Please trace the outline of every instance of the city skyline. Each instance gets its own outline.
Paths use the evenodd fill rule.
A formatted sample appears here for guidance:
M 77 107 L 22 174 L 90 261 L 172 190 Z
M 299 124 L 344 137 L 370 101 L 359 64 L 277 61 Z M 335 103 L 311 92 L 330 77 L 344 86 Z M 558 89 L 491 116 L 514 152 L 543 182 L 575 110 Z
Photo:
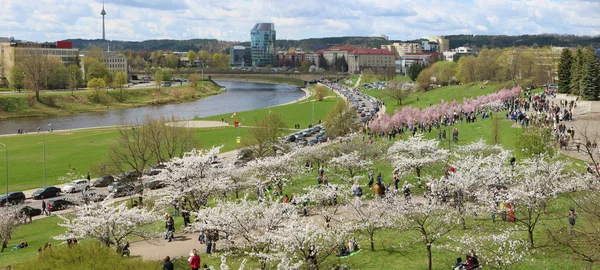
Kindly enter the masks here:
M 356 2 L 307 0 L 300 5 L 291 5 L 282 1 L 239 0 L 209 1 L 202 3 L 191 0 L 146 1 L 138 0 L 109 0 L 104 2 L 104 7 L 109 13 L 106 17 L 106 40 L 139 41 L 153 39 L 179 39 L 210 38 L 229 41 L 250 41 L 249 29 L 258 22 L 271 22 L 276 24 L 279 39 L 297 39 L 342 36 L 378 36 L 383 34 L 394 40 L 407 40 L 430 36 L 460 34 L 498 35 L 548 34 L 600 35 L 600 2 L 589 0 L 573 1 L 551 0 L 515 1 L 503 0 L 457 0 L 451 1 L 431 0 L 427 1 L 405 0 L 400 1 L 362 0 Z M 64 0 L 0 0 L 4 10 L 0 15 L 4 27 L 0 31 L 0 36 L 33 41 L 48 41 L 68 39 L 102 39 L 102 17 L 99 13 L 104 1 Z

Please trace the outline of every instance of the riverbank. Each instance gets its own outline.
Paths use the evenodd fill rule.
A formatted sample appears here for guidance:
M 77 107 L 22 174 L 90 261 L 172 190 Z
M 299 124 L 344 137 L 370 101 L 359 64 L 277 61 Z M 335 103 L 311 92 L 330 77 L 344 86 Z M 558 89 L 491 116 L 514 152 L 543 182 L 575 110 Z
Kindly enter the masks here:
M 151 106 L 181 103 L 201 99 L 210 96 L 222 93 L 223 91 L 219 85 L 211 81 L 205 81 L 199 83 L 196 88 L 190 85 L 158 88 L 138 89 L 134 89 L 126 88 L 122 90 L 113 90 L 101 91 L 97 96 L 88 91 L 70 92 L 48 92 L 40 94 L 40 100 L 37 101 L 34 94 L 17 94 L 0 96 L 0 119 L 10 119 L 28 117 L 67 115 L 88 112 L 93 112 Z

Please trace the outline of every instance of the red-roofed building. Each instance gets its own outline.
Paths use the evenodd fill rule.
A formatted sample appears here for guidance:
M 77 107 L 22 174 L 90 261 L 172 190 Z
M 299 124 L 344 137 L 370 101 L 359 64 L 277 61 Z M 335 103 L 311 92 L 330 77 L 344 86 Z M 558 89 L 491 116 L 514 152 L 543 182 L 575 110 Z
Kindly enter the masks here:
M 317 66 L 317 67 L 322 68 L 329 68 L 321 66 L 322 60 L 319 58 L 323 58 L 326 62 L 328 66 L 333 66 L 336 61 L 336 59 L 344 57 L 348 62 L 348 54 L 352 51 L 356 49 L 356 47 L 349 45 L 337 45 L 329 48 L 320 50 L 313 53 L 313 60 Z
M 387 50 L 381 49 L 359 48 L 350 52 L 348 58 L 348 72 L 353 73 L 357 73 L 365 69 L 373 69 L 371 70 L 382 69 L 386 70 L 389 69 L 394 69 L 395 57 L 396 57 L 395 53 Z

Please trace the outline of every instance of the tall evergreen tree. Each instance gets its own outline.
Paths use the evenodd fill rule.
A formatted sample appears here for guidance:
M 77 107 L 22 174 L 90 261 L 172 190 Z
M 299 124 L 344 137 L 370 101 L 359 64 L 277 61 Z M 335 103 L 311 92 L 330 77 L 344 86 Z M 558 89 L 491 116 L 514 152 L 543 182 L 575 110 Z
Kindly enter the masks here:
M 559 87 L 558 92 L 561 93 L 568 93 L 570 89 L 571 79 L 571 70 L 573 61 L 573 57 L 569 48 L 564 48 L 562 52 L 560 61 L 558 67 L 558 80 L 559 78 L 558 87 Z
M 570 90 L 571 94 L 578 95 L 582 95 L 581 86 L 581 79 L 583 76 L 583 52 L 582 48 L 578 48 L 575 57 L 574 57 L 571 69 L 571 79 Z
M 586 47 L 583 52 L 583 73 L 581 79 L 581 90 L 583 93 L 583 98 L 590 100 L 597 100 L 600 93 L 600 79 L 598 78 L 600 75 L 600 62 L 598 61 L 598 57 L 593 48 L 594 47 Z

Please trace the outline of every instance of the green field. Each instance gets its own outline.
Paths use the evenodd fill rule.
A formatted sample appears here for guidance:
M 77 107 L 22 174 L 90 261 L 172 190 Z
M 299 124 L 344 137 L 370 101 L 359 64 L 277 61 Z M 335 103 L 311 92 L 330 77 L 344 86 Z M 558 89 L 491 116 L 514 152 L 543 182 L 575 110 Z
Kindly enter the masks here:
M 327 113 L 333 106 L 337 99 L 332 97 L 337 96 L 330 89 L 326 93 L 326 98 L 322 101 L 314 101 L 312 97 L 301 102 L 286 105 L 247 111 L 238 112 L 237 116 L 233 117 L 231 113 L 202 118 L 199 120 L 207 120 L 220 121 L 223 119 L 232 123 L 235 121 L 239 121 L 243 126 L 252 126 L 256 124 L 256 120 L 260 120 L 270 113 L 278 114 L 282 118 L 289 128 L 293 128 L 295 124 L 299 124 L 303 128 L 307 127 L 312 122 L 313 112 L 313 104 L 314 106 L 314 121 L 315 125 L 319 120 L 324 120 Z M 314 86 L 308 89 L 314 90 Z
M 396 100 L 384 95 L 382 90 L 366 90 L 365 93 L 385 102 L 386 106 L 386 113 L 391 115 L 395 110 L 407 105 L 422 109 L 431 105 L 440 103 L 442 101 L 451 102 L 456 99 L 460 103 L 465 98 L 471 98 L 484 95 L 498 91 L 498 84 L 488 84 L 485 89 L 480 89 L 480 84 L 474 84 L 467 87 L 463 85 L 459 85 L 447 86 L 423 92 L 416 92 L 411 94 L 406 98 L 402 100 L 402 104 L 400 106 Z

